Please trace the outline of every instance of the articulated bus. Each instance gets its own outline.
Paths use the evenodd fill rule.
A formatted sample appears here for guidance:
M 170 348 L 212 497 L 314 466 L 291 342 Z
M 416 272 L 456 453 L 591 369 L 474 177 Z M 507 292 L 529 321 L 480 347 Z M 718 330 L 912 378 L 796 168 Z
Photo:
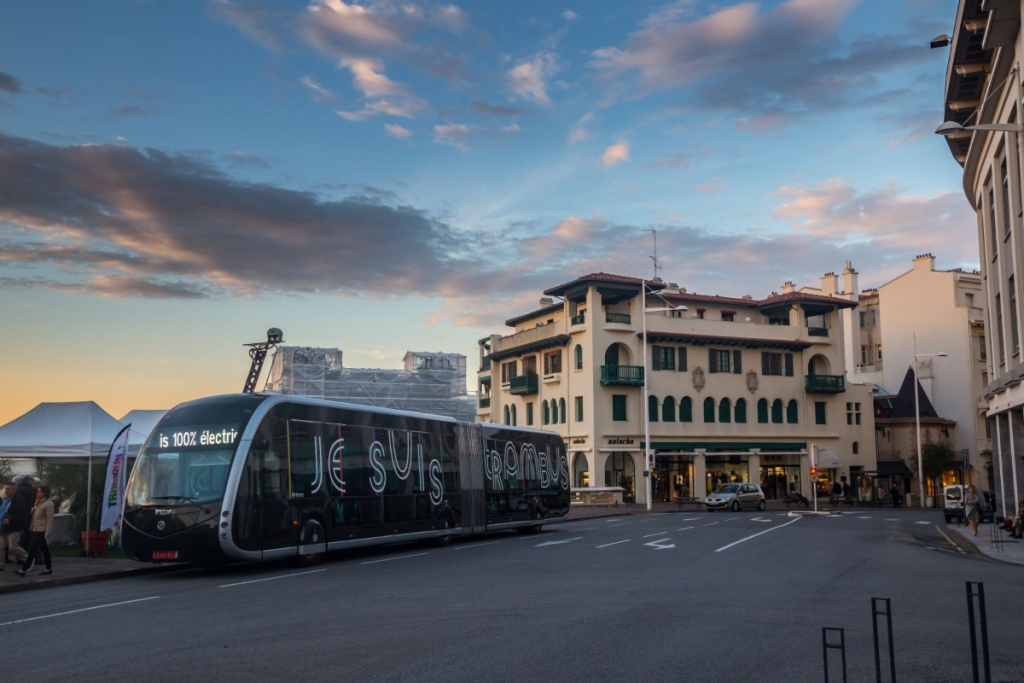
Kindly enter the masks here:
M 499 425 L 464 423 L 450 418 L 274 394 L 239 394 L 201 399 L 176 406 L 157 424 L 140 454 L 127 485 L 121 536 L 124 553 L 137 561 L 217 564 L 294 556 L 304 563 L 316 563 L 327 551 L 412 540 L 448 543 L 454 537 L 511 529 L 535 533 L 545 523 L 564 520 L 570 507 L 568 463 L 564 445 L 557 433 Z

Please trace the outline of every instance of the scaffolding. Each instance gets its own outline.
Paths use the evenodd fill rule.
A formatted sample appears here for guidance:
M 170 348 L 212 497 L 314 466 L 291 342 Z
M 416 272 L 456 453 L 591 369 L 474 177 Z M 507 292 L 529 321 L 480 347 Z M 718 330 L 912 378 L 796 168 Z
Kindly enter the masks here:
M 468 394 L 466 379 L 467 363 L 465 355 L 451 353 L 407 352 L 404 357 L 404 369 L 344 368 L 342 362 L 342 351 L 336 348 L 321 348 L 280 346 L 272 359 L 265 391 L 290 395 L 311 397 L 369 406 L 448 416 L 467 421 L 476 421 L 476 396 Z

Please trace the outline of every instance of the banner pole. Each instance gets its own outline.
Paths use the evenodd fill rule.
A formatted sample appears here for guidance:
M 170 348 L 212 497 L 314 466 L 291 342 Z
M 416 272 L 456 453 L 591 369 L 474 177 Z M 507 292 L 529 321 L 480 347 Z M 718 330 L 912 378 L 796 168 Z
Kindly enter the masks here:
M 91 515 L 91 498 L 92 476 L 92 456 L 90 455 L 88 459 L 87 493 L 87 501 L 86 505 L 87 509 L 86 524 L 85 555 L 89 558 L 90 549 Z

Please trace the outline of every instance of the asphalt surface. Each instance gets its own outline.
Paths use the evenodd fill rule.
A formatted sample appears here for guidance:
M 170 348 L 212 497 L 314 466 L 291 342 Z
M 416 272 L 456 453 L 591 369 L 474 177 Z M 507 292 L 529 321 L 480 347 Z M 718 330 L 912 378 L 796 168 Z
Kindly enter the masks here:
M 1024 642 L 1019 635 L 1024 608 L 1024 568 L 996 563 L 960 549 L 941 536 L 942 515 L 925 511 L 857 510 L 830 518 L 790 518 L 779 512 L 698 512 L 583 520 L 547 527 L 540 535 L 495 534 L 436 549 L 410 544 L 336 554 L 313 569 L 281 563 L 236 567 L 221 571 L 191 570 L 3 596 L 0 643 L 28 667 L 22 673 L 33 680 L 86 682 L 111 680 L 184 681 L 640 681 L 822 681 L 821 626 L 845 627 L 849 681 L 874 681 L 870 598 L 891 597 L 898 681 L 970 681 L 965 580 L 985 582 L 993 681 L 1024 681 Z M 837 656 L 832 680 L 840 680 Z

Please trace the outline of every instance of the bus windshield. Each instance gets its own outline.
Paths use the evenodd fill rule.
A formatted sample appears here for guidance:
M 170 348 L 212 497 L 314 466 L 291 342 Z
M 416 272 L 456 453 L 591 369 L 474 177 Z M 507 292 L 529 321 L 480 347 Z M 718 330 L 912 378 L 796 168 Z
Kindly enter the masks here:
M 213 502 L 222 499 L 233 458 L 245 426 L 255 408 L 254 397 L 244 397 L 230 403 L 193 406 L 188 404 L 170 411 L 153 430 L 133 469 L 126 496 L 126 503 L 131 506 Z

